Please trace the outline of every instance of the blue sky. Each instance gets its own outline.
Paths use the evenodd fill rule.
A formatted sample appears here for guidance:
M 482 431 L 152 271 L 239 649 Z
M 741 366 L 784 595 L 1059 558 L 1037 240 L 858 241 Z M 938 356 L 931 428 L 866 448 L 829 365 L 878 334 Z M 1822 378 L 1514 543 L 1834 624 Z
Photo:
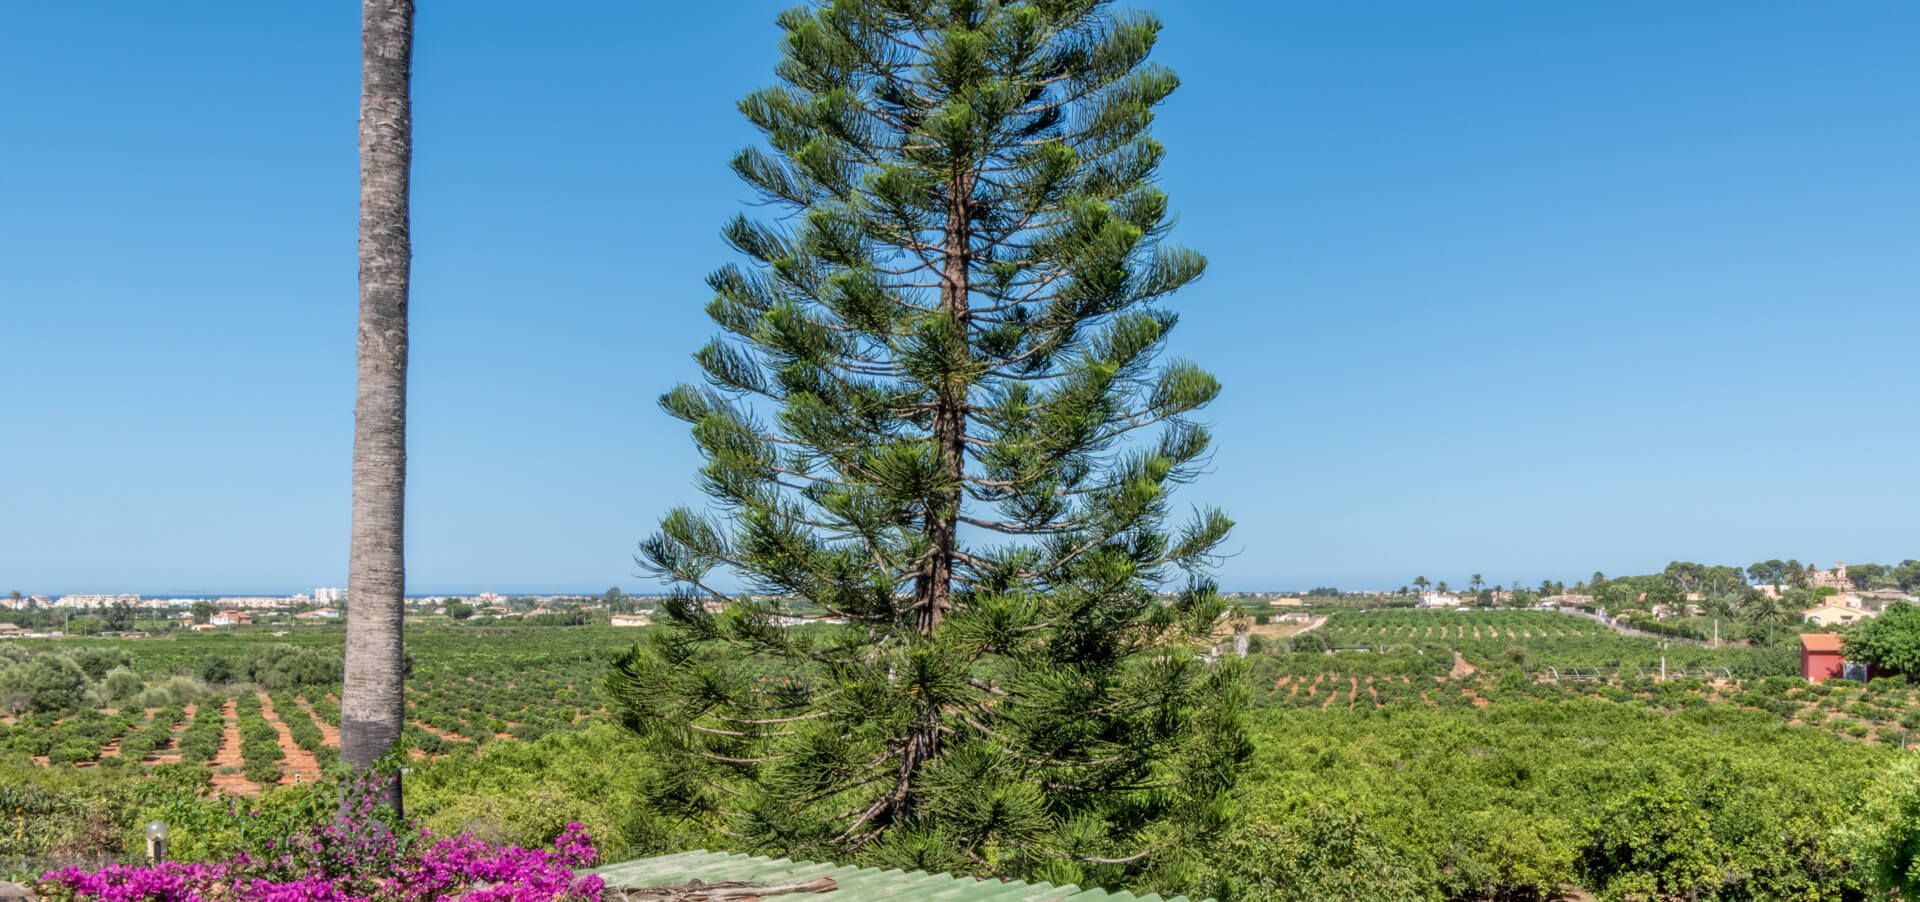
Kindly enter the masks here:
M 1414 577 L 1521 581 L 1655 570 L 1671 559 L 1861 561 L 1919 557 L 1920 377 L 1920 7 L 1910 3 L 1329 4 L 1161 0 L 1142 3 L 1167 23 L 1159 56 L 1184 78 L 1158 123 L 1181 242 L 1211 257 L 1208 278 L 1182 295 L 1175 349 L 1221 376 L 1215 472 L 1184 498 L 1224 506 L 1239 523 L 1221 579 L 1227 587 L 1395 587 Z M 224 3 L 10 4 L 0 35 L 0 586 L 33 591 L 284 591 L 345 582 L 353 359 L 357 4 Z M 669 504 L 697 501 L 691 443 L 652 399 L 695 372 L 688 355 L 709 335 L 702 275 L 728 258 L 717 229 L 751 197 L 724 165 L 752 137 L 732 103 L 772 78 L 777 2 L 531 4 L 428 1 L 417 23 L 409 566 L 414 591 L 654 588 L 632 572 L 631 549 Z

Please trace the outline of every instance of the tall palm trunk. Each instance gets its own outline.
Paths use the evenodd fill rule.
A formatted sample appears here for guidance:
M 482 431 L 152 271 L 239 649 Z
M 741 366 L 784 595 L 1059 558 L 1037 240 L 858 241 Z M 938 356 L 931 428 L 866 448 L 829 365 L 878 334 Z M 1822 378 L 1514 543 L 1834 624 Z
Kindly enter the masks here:
M 407 336 L 410 257 L 408 194 L 411 147 L 410 86 L 413 0 L 363 0 L 363 85 L 359 120 L 360 208 L 358 241 L 359 299 L 353 488 L 344 687 L 341 704 L 341 760 L 363 771 L 394 749 L 404 724 L 404 561 L 403 550 Z M 382 797 L 399 811 L 401 795 L 396 775 L 381 788 Z

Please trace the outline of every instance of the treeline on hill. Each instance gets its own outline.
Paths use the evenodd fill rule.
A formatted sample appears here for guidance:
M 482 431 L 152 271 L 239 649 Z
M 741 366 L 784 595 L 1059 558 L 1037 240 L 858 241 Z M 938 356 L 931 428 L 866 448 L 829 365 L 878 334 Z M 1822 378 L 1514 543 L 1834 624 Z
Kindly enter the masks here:
M 1549 579 L 1529 588 L 1516 582 L 1508 587 L 1485 582 L 1479 574 L 1472 575 L 1462 586 L 1450 586 L 1446 580 L 1433 581 L 1421 575 L 1391 594 L 1408 596 L 1432 589 L 1444 593 L 1463 590 L 1467 596 L 1486 603 L 1529 604 L 1546 597 L 1569 594 L 1605 595 L 1616 607 L 1625 602 L 1670 603 L 1695 593 L 1712 597 L 1742 597 L 1755 586 L 1772 586 L 1802 607 L 1809 606 L 1817 596 L 1810 582 L 1816 567 L 1793 560 L 1772 559 L 1747 565 L 1709 565 L 1684 561 L 1671 562 L 1665 570 L 1655 574 L 1609 577 L 1598 570 L 1588 578 L 1571 583 Z M 1920 560 L 1906 559 L 1895 565 L 1868 563 L 1847 565 L 1849 586 L 1858 591 L 1893 590 L 1920 595 Z M 1338 594 L 1336 589 L 1315 588 L 1311 595 Z

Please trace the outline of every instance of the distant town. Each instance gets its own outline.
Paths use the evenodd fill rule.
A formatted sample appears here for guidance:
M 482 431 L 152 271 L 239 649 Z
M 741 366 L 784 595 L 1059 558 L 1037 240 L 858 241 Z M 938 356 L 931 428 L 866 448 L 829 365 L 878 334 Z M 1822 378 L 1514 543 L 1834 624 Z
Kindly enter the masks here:
M 1351 590 L 1325 586 L 1293 591 L 1242 591 L 1222 593 L 1231 603 L 1249 610 L 1284 610 L 1338 604 L 1405 606 L 1432 609 L 1509 609 L 1574 610 L 1658 632 L 1674 632 L 1679 622 L 1730 614 L 1758 603 L 1780 609 L 1777 619 L 1827 630 L 1874 618 L 1895 602 L 1920 602 L 1910 560 L 1895 568 L 1868 563 L 1851 572 L 1844 561 L 1827 570 L 1792 561 L 1769 561 L 1742 568 L 1675 562 L 1660 574 L 1610 579 L 1600 572 L 1572 585 L 1547 580 L 1535 587 L 1489 584 L 1474 574 L 1461 589 L 1418 577 L 1396 590 Z M 66 594 L 53 596 L 12 591 L 0 598 L 0 638 L 53 638 L 69 635 L 142 637 L 158 630 L 208 631 L 262 625 L 326 624 L 344 616 L 346 589 L 319 586 L 308 592 L 285 595 L 214 595 Z M 603 593 L 510 594 L 494 592 L 409 596 L 409 617 L 442 617 L 459 621 L 571 625 L 593 622 L 620 627 L 649 626 L 663 596 L 628 594 L 614 586 Z M 839 621 L 802 605 L 777 618 L 782 627 Z M 711 600 L 704 606 L 716 612 L 725 605 Z
M 321 587 L 305 593 L 276 596 L 267 595 L 145 596 L 136 593 L 47 595 L 12 592 L 0 597 L 0 638 L 58 638 L 68 635 L 138 638 L 175 629 L 206 631 L 266 625 L 324 624 L 342 619 L 347 592 L 338 587 Z M 488 591 L 472 595 L 425 595 L 408 598 L 409 616 L 438 616 L 456 620 L 549 622 L 555 625 L 570 625 L 600 618 L 614 626 L 648 626 L 653 600 L 612 590 L 600 595 L 574 594 L 507 595 Z

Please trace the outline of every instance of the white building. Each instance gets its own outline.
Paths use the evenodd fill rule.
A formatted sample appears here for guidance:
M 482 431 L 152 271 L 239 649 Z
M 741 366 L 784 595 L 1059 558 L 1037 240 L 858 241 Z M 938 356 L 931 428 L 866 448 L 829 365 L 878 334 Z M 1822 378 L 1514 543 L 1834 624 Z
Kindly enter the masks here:
M 345 593 L 343 589 L 335 587 L 320 587 L 313 590 L 313 599 L 315 603 L 326 604 L 335 604 L 343 601 Z
M 1419 608 L 1456 608 L 1461 606 L 1463 602 L 1459 596 L 1448 593 L 1430 592 L 1420 594 Z
M 223 608 L 239 610 L 255 610 L 287 607 L 291 604 L 290 598 L 266 596 L 236 596 L 234 597 L 217 597 L 208 600 L 213 604 Z
M 76 594 L 63 596 L 53 603 L 52 607 L 73 609 L 78 608 L 94 608 L 109 607 L 123 602 L 137 607 L 141 602 L 141 597 L 136 594 L 110 595 L 98 594 Z
M 1803 616 L 1804 622 L 1825 627 L 1841 626 L 1865 619 L 1869 619 L 1876 616 L 1876 612 L 1853 606 L 1829 603 L 1806 611 Z

